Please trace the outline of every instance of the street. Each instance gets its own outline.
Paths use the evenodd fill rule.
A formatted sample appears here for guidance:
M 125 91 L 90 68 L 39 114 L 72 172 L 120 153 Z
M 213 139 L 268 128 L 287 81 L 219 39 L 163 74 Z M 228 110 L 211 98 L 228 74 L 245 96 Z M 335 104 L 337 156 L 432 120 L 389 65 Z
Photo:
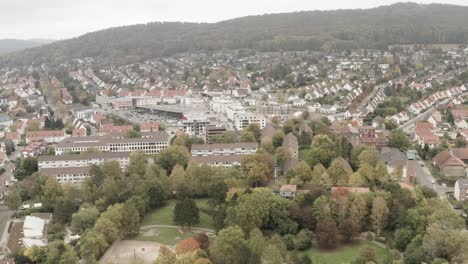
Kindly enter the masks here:
M 440 197 L 444 197 L 446 192 L 454 191 L 453 190 L 453 188 L 448 187 L 444 187 L 441 185 L 437 184 L 437 183 L 436 179 L 432 176 L 428 168 L 424 166 L 423 168 L 421 165 L 424 162 L 415 160 L 413 170 L 414 168 L 414 177 L 416 178 L 417 182 L 419 185 L 434 189 Z
M 7 242 L 8 236 L 8 227 L 9 221 L 13 213 L 14 212 L 10 210 L 4 206 L 0 206 L 0 254 L 5 251 L 5 247 Z

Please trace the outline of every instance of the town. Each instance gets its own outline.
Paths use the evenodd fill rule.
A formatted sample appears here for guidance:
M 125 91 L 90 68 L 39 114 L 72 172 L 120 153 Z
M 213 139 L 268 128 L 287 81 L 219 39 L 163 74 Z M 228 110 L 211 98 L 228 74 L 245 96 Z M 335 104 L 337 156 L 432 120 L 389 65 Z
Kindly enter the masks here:
M 466 227 L 468 204 L 468 47 L 461 45 L 396 45 L 387 50 L 360 49 L 337 52 L 261 52 L 247 49 L 179 54 L 121 66 L 93 57 L 78 58 L 59 65 L 47 64 L 0 68 L 0 166 L 0 193 L 5 206 L 0 210 L 1 250 L 6 259 L 3 263 L 18 263 L 22 256 L 37 262 L 46 254 L 56 254 L 52 263 L 162 263 L 213 263 L 349 263 L 323 261 L 342 249 L 357 252 L 355 263 L 419 263 L 442 258 L 453 263 L 466 263 Z M 445 236 L 459 242 L 444 251 Z M 198 250 L 203 251 L 196 256 L 189 254 Z

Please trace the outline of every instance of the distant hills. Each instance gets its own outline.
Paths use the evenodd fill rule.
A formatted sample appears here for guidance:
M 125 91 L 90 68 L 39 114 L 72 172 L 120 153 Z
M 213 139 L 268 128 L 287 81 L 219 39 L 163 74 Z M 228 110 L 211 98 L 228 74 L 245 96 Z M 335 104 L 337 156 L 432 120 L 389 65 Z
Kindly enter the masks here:
M 12 52 L 19 51 L 26 49 L 35 47 L 53 42 L 53 40 L 39 39 L 24 40 L 18 39 L 0 39 L 0 55 Z
M 246 48 L 264 51 L 295 50 L 342 50 L 356 48 L 384 48 L 392 44 L 464 44 L 468 43 L 468 7 L 438 4 L 423 5 L 412 3 L 400 3 L 392 5 L 369 9 L 322 11 L 310 11 L 245 17 L 214 23 L 153 23 L 112 28 L 87 34 L 73 39 L 66 40 L 0 57 L 0 63 L 12 64 L 38 62 L 59 62 L 70 59 L 91 56 L 121 64 L 159 56 L 167 56 L 182 52 L 209 51 L 223 49 L 235 49 Z

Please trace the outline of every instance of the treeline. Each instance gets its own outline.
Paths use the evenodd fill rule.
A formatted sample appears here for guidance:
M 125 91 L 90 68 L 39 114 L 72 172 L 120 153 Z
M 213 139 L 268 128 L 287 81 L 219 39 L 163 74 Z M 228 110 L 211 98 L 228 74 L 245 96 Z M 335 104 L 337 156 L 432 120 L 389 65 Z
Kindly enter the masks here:
M 77 38 L 54 43 L 49 45 L 16 53 L 3 57 L 2 64 L 10 64 L 40 62 L 61 62 L 75 58 L 92 57 L 101 58 L 113 63 L 128 64 L 138 60 L 161 56 L 168 56 L 182 52 L 213 51 L 223 49 L 236 49 L 247 48 L 263 51 L 289 51 L 318 50 L 331 51 L 358 48 L 386 48 L 391 44 L 423 44 L 452 43 L 459 44 L 468 43 L 468 27 L 464 19 L 468 16 L 468 7 L 435 4 L 427 5 L 420 5 L 412 3 L 400 4 L 370 9 L 358 10 L 315 11 L 244 17 L 212 24 L 202 23 L 154 23 L 114 28 L 87 34 Z

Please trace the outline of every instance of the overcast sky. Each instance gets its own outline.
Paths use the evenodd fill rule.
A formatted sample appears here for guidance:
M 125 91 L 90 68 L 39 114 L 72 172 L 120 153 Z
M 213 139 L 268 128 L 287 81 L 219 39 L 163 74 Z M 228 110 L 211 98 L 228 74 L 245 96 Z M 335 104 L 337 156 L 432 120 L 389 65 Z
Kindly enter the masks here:
M 17 38 L 21 39 L 40 38 L 62 39 L 74 37 L 90 32 L 116 26 L 151 22 L 156 21 L 214 22 L 243 16 L 270 13 L 289 12 L 307 10 L 321 10 L 359 8 L 367 8 L 391 4 L 399 1 L 391 0 L 243 0 L 110 0 L 0 0 L 0 38 Z M 418 0 L 419 3 L 430 3 L 434 2 L 467 5 L 467 0 Z

